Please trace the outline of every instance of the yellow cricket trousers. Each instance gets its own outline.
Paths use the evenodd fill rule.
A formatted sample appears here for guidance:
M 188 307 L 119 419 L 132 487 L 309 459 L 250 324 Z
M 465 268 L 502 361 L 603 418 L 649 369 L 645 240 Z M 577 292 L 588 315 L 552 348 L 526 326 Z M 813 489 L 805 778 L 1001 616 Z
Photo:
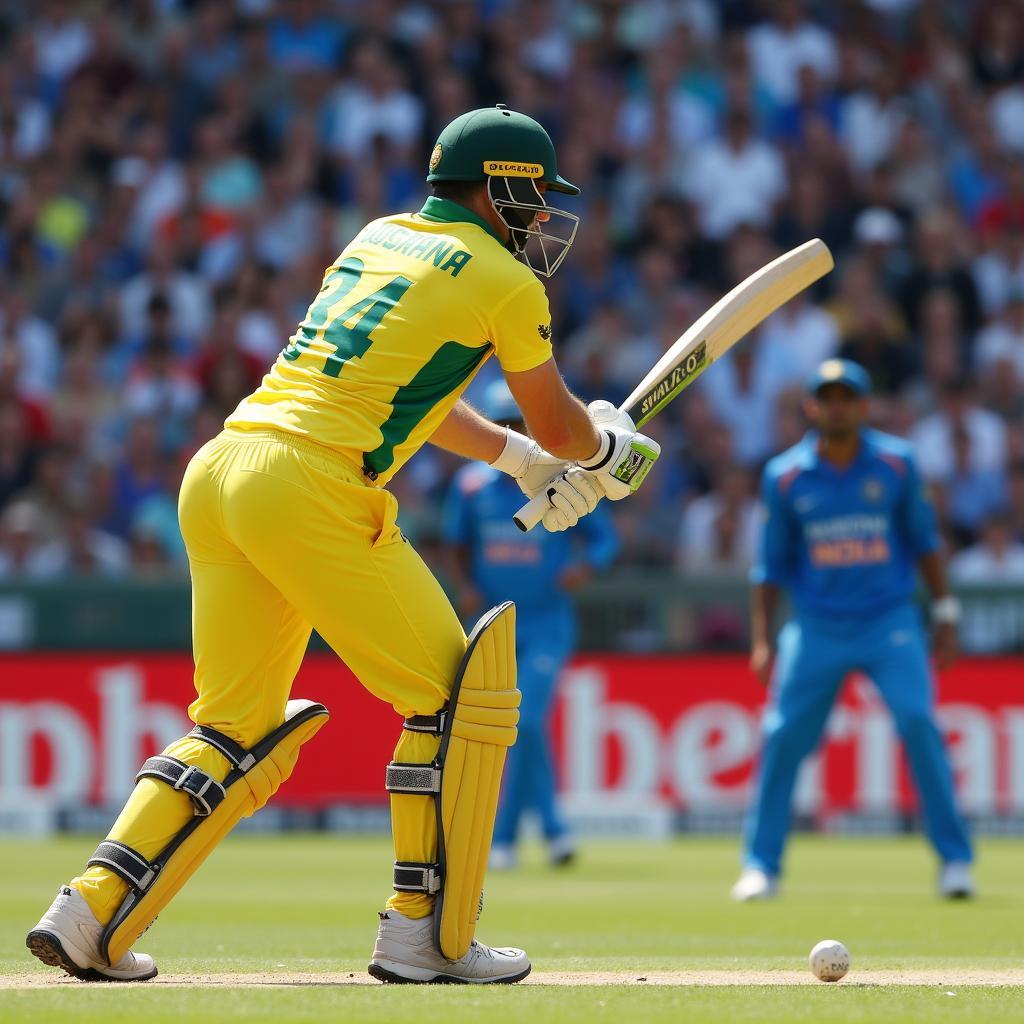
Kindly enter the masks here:
M 367 486 L 358 470 L 343 457 L 311 441 L 277 432 L 224 431 L 196 453 L 185 472 L 179 499 L 179 518 L 191 565 L 196 699 L 188 710 L 193 722 L 215 728 L 248 748 L 282 723 L 291 685 L 314 627 L 369 691 L 391 703 L 400 716 L 435 713 L 447 700 L 467 639 L 442 588 L 396 526 L 397 501 L 388 491 Z M 148 858 L 155 857 L 194 814 L 190 798 L 149 777 L 139 782 L 107 837 L 127 844 Z M 392 795 L 391 803 L 396 860 L 429 863 L 436 858 L 437 839 L 433 803 L 418 796 Z M 102 923 L 108 922 L 128 891 L 126 883 L 103 867 L 93 866 L 73 881 Z M 230 768 L 225 758 L 207 743 L 185 737 L 164 751 L 223 780 Z M 427 764 L 437 753 L 439 737 L 402 730 L 394 756 L 395 761 Z M 388 904 L 413 918 L 428 915 L 433 897 L 397 892 Z M 325 700 L 342 729 L 359 729 L 359 723 L 345 721 L 342 696 L 299 694 Z M 345 773 L 344 756 L 338 757 L 337 772 Z

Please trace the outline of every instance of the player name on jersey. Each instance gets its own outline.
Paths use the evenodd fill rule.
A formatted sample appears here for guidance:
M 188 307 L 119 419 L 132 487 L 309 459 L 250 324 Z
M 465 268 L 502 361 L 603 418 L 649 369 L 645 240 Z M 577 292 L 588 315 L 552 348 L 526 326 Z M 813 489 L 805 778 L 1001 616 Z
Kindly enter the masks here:
M 387 250 L 393 250 L 406 256 L 426 262 L 430 261 L 442 271 L 449 271 L 454 279 L 462 269 L 472 258 L 472 253 L 457 247 L 457 240 L 451 237 L 417 232 L 403 226 L 390 223 L 373 223 L 366 228 L 355 238 L 355 243 L 378 245 Z

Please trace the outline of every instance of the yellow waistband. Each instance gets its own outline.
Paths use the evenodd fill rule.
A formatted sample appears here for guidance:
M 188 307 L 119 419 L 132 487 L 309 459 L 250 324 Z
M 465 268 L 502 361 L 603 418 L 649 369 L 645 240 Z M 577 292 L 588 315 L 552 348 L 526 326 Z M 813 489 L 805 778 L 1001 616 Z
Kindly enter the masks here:
M 222 430 L 223 436 L 239 441 L 271 441 L 283 444 L 297 450 L 323 458 L 345 471 L 345 475 L 352 482 L 372 487 L 372 482 L 366 477 L 361 465 L 355 462 L 354 458 L 338 450 L 322 444 L 306 436 L 292 433 L 287 431 L 264 428 L 251 430 L 232 427 Z

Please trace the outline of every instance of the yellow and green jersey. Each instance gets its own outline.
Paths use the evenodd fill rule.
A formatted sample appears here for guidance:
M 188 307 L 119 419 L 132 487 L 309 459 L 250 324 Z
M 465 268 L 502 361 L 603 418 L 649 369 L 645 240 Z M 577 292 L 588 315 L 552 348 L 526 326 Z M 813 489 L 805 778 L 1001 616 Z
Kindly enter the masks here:
M 325 273 L 321 290 L 287 345 L 254 393 L 242 401 L 225 423 L 233 429 L 273 429 L 298 434 L 344 453 L 362 467 L 369 482 L 382 486 L 431 435 L 492 351 L 505 371 L 531 370 L 551 357 L 549 306 L 543 287 L 528 267 L 514 258 L 486 221 L 456 203 L 431 196 L 420 212 L 381 218 L 366 226 Z

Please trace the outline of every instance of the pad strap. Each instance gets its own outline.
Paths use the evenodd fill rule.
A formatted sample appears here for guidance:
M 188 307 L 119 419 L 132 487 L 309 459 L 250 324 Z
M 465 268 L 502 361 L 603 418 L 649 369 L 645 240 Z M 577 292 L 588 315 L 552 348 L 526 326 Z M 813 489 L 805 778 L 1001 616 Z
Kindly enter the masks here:
M 390 793 L 394 793 L 432 796 L 441 792 L 441 769 L 435 764 L 424 764 L 392 762 L 386 768 L 385 788 Z
M 101 866 L 110 870 L 121 878 L 138 894 L 145 892 L 155 879 L 159 868 L 129 846 L 113 840 L 103 840 L 87 863 L 90 866 Z
M 447 707 L 432 715 L 415 715 L 404 720 L 403 727 L 406 731 L 443 735 L 448 715 Z
M 431 895 L 437 894 L 441 889 L 441 872 L 439 863 L 424 863 L 396 861 L 394 865 L 394 890 L 404 892 L 419 892 Z
M 196 816 L 204 817 L 213 812 L 225 797 L 225 790 L 222 784 L 198 766 L 188 764 L 176 758 L 165 755 L 158 755 L 148 759 L 143 765 L 136 777 L 136 782 L 145 777 L 155 778 L 168 784 L 174 789 L 185 793 L 193 802 Z
M 254 755 L 228 736 L 208 726 L 196 725 L 188 735 L 194 738 L 202 740 L 216 749 L 237 769 L 243 773 L 247 771 L 256 763 L 257 759 Z

